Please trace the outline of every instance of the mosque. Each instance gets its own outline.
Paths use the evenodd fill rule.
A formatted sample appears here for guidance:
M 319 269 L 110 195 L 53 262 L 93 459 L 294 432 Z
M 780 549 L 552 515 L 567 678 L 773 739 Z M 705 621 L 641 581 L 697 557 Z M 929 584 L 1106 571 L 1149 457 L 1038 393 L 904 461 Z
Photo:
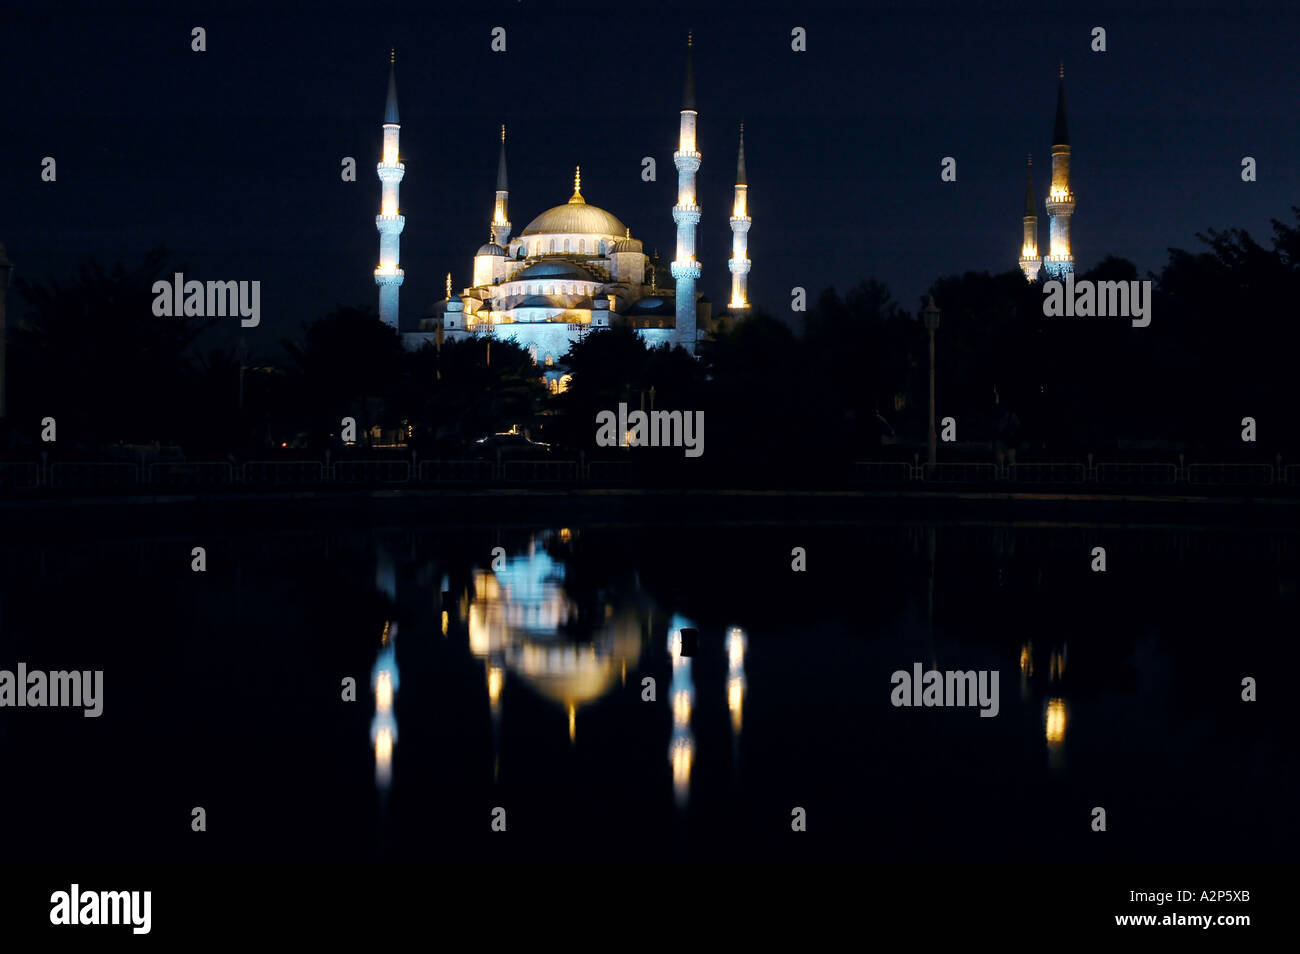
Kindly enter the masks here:
M 562 361 L 571 344 L 598 330 L 619 326 L 632 327 L 649 346 L 672 344 L 694 356 L 699 339 L 719 327 L 719 320 L 744 314 L 749 305 L 747 295 L 749 219 L 742 124 L 740 131 L 732 217 L 731 295 L 724 315 L 715 320 L 710 300 L 696 289 L 702 266 L 696 255 L 696 229 L 701 217 L 695 184 L 702 157 L 697 148 L 692 38 L 688 37 L 678 148 L 673 157 L 678 174 L 678 202 L 671 211 L 676 227 L 676 251 L 666 273 L 622 220 L 584 198 L 580 168 L 575 170 L 572 196 L 532 219 L 516 236 L 510 220 L 504 125 L 502 128 L 494 208 L 489 226 L 490 238 L 472 257 L 472 284 L 455 293 L 448 273 L 445 299 L 435 304 L 432 315 L 401 325 L 397 297 L 404 278 L 398 245 L 405 219 L 399 212 L 398 189 L 406 169 L 398 154 L 400 127 L 394 67 L 391 61 L 383 135 L 383 156 L 378 168 L 383 204 L 375 222 L 380 236 L 380 262 L 374 273 L 379 290 L 379 318 L 401 332 L 404 345 L 415 350 L 426 343 L 486 336 L 516 340 L 542 366 L 551 391 L 561 391 L 567 383 Z
M 1040 270 L 1045 270 L 1050 280 L 1061 280 L 1066 273 L 1074 271 L 1074 257 L 1071 252 L 1070 225 L 1075 203 L 1069 180 L 1071 151 L 1066 116 L 1063 62 L 1059 74 L 1057 104 L 1051 151 L 1051 184 L 1045 206 L 1049 217 L 1049 253 L 1041 258 L 1038 252 L 1037 206 L 1034 194 L 1032 160 L 1029 155 L 1023 224 L 1023 242 L 1019 266 L 1030 283 L 1038 281 Z

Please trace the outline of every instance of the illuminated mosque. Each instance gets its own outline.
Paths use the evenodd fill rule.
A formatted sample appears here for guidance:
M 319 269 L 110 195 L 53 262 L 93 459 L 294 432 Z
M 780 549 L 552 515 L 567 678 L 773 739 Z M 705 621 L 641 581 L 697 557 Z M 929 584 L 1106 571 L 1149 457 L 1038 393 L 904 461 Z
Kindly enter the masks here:
M 379 290 L 379 318 L 402 333 L 404 346 L 414 349 L 427 343 L 487 336 L 516 340 L 543 367 L 551 390 L 561 390 L 567 382 L 558 363 L 572 344 L 594 330 L 620 326 L 633 328 L 648 345 L 673 344 L 694 355 L 699 338 L 717 328 L 710 300 L 696 290 L 702 267 L 696 256 L 696 229 L 702 215 L 696 192 L 696 174 L 702 162 L 697 146 L 692 39 L 688 38 L 678 149 L 673 156 L 678 175 L 678 201 L 671 211 L 676 227 L 676 249 L 666 277 L 645 252 L 643 244 L 615 214 L 588 202 L 583 194 L 580 168 L 575 171 L 571 197 L 532 219 L 516 236 L 510 220 L 504 125 L 502 129 L 490 238 L 473 256 L 471 285 L 455 293 L 448 273 L 445 299 L 434 305 L 434 315 L 420 319 L 404 330 L 398 322 L 398 293 L 405 276 L 400 264 L 399 239 L 406 219 L 399 213 L 398 190 L 406 169 L 398 157 L 400 123 L 392 61 L 383 131 L 383 156 L 377 171 L 383 188 L 381 213 L 375 219 L 380 238 L 380 262 L 374 273 Z M 747 278 L 751 264 L 747 254 L 748 212 L 742 124 L 740 134 L 732 216 L 731 294 L 726 313 L 734 317 L 748 309 Z
M 1050 224 L 1050 243 L 1048 255 L 1040 258 L 1038 252 L 1037 206 L 1034 194 L 1031 155 L 1029 159 L 1023 221 L 1023 242 L 1019 266 L 1029 282 L 1037 281 L 1041 267 L 1051 279 L 1060 280 L 1067 273 L 1075 271 L 1070 241 L 1070 224 L 1075 204 L 1069 181 L 1071 151 L 1066 118 L 1063 63 L 1059 75 L 1057 104 L 1051 152 L 1051 183 L 1046 203 Z

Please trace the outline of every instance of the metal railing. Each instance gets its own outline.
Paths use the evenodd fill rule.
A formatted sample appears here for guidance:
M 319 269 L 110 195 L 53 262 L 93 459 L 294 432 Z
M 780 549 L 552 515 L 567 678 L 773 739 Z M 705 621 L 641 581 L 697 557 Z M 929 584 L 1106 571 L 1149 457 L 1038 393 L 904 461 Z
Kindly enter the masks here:
M 420 461 L 412 459 L 341 460 L 330 463 L 316 460 L 188 461 L 145 462 L 35 461 L 0 462 L 0 494 L 20 494 L 45 488 L 63 491 L 232 491 L 242 488 L 255 489 L 387 486 L 452 486 L 510 484 L 652 484 L 671 475 L 640 462 L 612 458 L 568 460 L 545 459 L 527 460 L 435 459 Z M 1300 464 L 1213 463 L 1113 462 L 1031 462 L 1000 465 L 985 461 L 944 461 L 933 465 L 903 461 L 856 461 L 850 472 L 854 486 L 913 487 L 932 485 L 1012 488 L 1095 487 L 1115 489 L 1162 488 L 1237 489 L 1288 493 L 1300 488 Z

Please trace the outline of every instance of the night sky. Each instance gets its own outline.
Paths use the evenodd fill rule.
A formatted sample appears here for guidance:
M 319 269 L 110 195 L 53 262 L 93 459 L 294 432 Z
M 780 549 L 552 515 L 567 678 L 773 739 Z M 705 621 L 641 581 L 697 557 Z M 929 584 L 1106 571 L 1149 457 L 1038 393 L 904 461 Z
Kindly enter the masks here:
M 718 308 L 726 301 L 737 126 L 744 119 L 750 198 L 751 301 L 788 319 L 791 286 L 817 290 L 877 276 L 909 310 L 936 277 L 964 270 L 1014 270 L 1019 252 L 1026 154 L 1034 154 L 1042 247 L 1058 60 L 1065 61 L 1076 209 L 1071 233 L 1080 271 L 1111 252 L 1158 271 L 1170 246 L 1195 248 L 1197 230 L 1241 226 L 1266 241 L 1270 222 L 1299 201 L 1300 6 L 1233 4 L 924 5 L 631 5 L 615 19 L 605 5 L 501 0 L 474 4 L 11 4 L 0 16 L 4 117 L 0 149 L 0 234 L 20 278 L 67 277 L 81 259 L 133 263 L 147 248 L 165 244 L 193 279 L 262 280 L 262 326 L 245 332 L 254 353 L 272 355 L 280 338 L 339 304 L 375 307 L 377 177 L 389 46 L 395 46 L 402 122 L 403 317 L 430 313 L 450 269 L 458 289 L 469 282 L 473 252 L 488 239 L 500 122 L 507 123 L 511 216 L 516 236 L 533 217 L 570 197 L 574 164 L 582 164 L 584 197 L 618 216 L 666 262 L 673 255 L 676 143 L 686 29 L 695 29 L 699 119 L 702 288 Z M 940 182 L 940 159 L 951 154 L 959 162 L 957 183 Z M 1248 154 L 1258 161 L 1258 182 L 1242 183 L 1239 162 Z M 808 53 L 790 52 L 791 27 L 808 29 Z M 490 53 L 490 31 L 507 28 L 508 53 Z M 1090 29 L 1106 27 L 1108 52 L 1090 52 Z M 57 183 L 39 181 L 43 156 L 58 160 Z M 343 156 L 357 158 L 358 182 L 339 180 Z M 641 181 L 641 157 L 657 158 L 658 182 Z M 194 25 L 207 28 L 207 53 L 189 49 Z M 213 340 L 239 332 L 233 320 Z

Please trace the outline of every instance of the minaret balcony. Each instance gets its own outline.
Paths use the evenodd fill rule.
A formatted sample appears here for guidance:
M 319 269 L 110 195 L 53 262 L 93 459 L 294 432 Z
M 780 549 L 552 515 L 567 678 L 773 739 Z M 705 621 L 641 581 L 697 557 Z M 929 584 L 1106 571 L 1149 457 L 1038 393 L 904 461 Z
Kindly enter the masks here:
M 1070 192 L 1050 194 L 1045 204 L 1046 210 L 1050 216 L 1072 215 L 1075 205 L 1075 196 Z
M 701 164 L 702 154 L 693 150 L 680 150 L 674 152 L 674 164 L 678 170 L 687 170 L 693 172 L 698 171 Z
M 374 275 L 376 284 L 381 286 L 390 285 L 400 286 L 404 281 L 404 270 L 400 268 L 394 268 L 381 266 L 374 269 Z
M 740 259 L 728 259 L 728 265 L 729 271 L 733 274 L 739 274 L 741 275 L 748 274 L 751 268 L 751 262 L 748 258 Z
M 732 232 L 746 233 L 750 228 L 753 220 L 748 216 L 734 216 L 729 221 Z
M 403 231 L 405 222 L 405 217 L 399 214 L 395 215 L 381 215 L 376 215 L 376 227 L 379 233 L 386 235 L 392 235 L 399 234 Z
M 697 205 L 692 204 L 688 205 L 678 205 L 673 208 L 673 217 L 674 221 L 678 226 L 685 225 L 695 226 L 699 223 L 701 216 L 701 208 Z
M 405 174 L 405 164 L 400 162 L 391 164 L 381 162 L 377 166 L 377 173 L 380 181 L 385 183 L 392 182 L 400 182 L 403 178 Z
M 690 260 L 680 261 L 674 260 L 670 266 L 670 273 L 675 280 L 692 279 L 698 279 L 701 275 L 701 264 L 695 260 Z

